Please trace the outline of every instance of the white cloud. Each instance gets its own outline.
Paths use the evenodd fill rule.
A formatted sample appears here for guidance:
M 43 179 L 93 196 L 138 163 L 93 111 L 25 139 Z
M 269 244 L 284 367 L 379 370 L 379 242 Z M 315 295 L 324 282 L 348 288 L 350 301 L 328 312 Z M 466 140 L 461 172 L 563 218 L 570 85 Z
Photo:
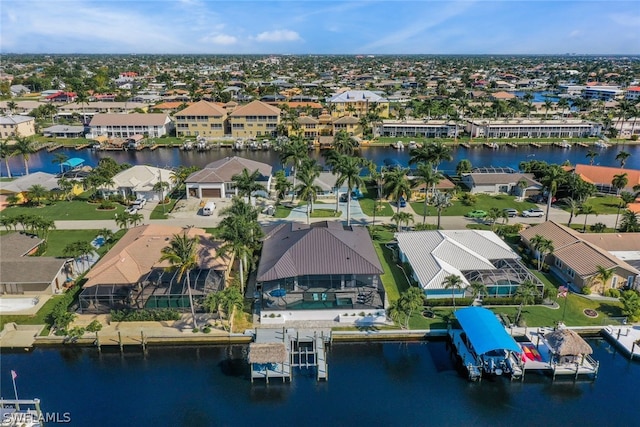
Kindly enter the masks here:
M 569 37 L 572 38 L 577 37 L 582 35 L 582 31 L 578 30 L 574 30 L 569 33 Z
M 640 27 L 640 15 L 627 14 L 617 13 L 613 13 L 609 15 L 610 18 L 615 24 L 623 26 L 629 26 L 637 28 Z
M 213 34 L 205 37 L 200 40 L 205 43 L 209 43 L 219 45 L 230 45 L 237 44 L 238 40 L 235 36 L 224 34 L 219 33 L 217 34 Z
M 275 42 L 292 41 L 296 41 L 301 40 L 300 36 L 297 32 L 289 30 L 276 30 L 272 31 L 268 31 L 258 34 L 254 39 L 259 42 Z

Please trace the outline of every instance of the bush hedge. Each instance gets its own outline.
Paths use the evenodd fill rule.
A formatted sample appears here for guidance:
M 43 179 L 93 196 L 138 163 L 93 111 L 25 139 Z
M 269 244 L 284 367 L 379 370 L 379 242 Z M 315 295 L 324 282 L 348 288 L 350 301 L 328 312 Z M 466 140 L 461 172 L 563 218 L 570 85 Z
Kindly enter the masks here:
M 165 309 L 133 310 L 111 310 L 110 314 L 111 316 L 111 321 L 116 322 L 150 321 L 167 321 L 178 320 L 181 318 L 181 314 L 177 310 L 166 308 Z
M 521 301 L 514 297 L 485 297 L 482 302 L 484 306 L 505 305 L 519 305 Z M 425 299 L 424 305 L 430 307 L 434 307 L 453 306 L 451 298 L 442 298 L 440 299 Z M 473 298 L 464 297 L 466 298 L 456 298 L 455 301 L 456 306 L 469 306 L 474 302 Z M 542 304 L 543 300 L 540 296 L 534 299 L 534 305 Z

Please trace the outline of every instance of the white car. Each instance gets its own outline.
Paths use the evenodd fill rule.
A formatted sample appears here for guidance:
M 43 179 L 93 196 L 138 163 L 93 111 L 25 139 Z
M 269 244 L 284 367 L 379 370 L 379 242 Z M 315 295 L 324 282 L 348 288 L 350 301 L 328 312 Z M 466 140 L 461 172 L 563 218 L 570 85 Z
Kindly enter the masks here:
M 137 213 L 138 209 L 139 209 L 139 205 L 131 205 L 124 211 L 127 213 L 132 215 Z
M 522 216 L 525 217 L 542 217 L 544 216 L 544 212 L 542 209 L 536 208 L 526 210 L 522 211 Z
M 134 201 L 134 205 L 138 205 L 142 207 L 143 206 L 146 204 L 146 199 L 142 198 L 139 198 Z

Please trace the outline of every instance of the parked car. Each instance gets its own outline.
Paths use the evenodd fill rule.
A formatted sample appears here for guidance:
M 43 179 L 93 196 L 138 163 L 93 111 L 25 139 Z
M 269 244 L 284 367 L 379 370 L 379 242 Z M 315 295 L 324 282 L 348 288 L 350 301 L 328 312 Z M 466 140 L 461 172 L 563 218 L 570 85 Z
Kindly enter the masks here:
M 132 215 L 137 213 L 139 206 L 137 205 L 131 205 L 124 211 L 127 213 Z
M 402 208 L 406 207 L 406 201 L 403 196 L 399 200 L 399 207 Z
M 465 214 L 465 217 L 472 218 L 483 218 L 487 216 L 487 212 L 483 210 L 474 210 Z
M 344 193 L 340 195 L 339 200 L 341 202 L 347 203 L 346 202 L 348 201 L 348 197 L 347 193 Z
M 141 207 L 145 205 L 146 203 L 146 199 L 144 198 L 138 198 L 134 201 L 134 205 L 140 205 Z
M 518 212 L 516 209 L 510 208 L 507 208 L 503 209 L 503 211 L 509 218 L 518 216 Z
M 522 216 L 525 217 L 543 217 L 545 212 L 541 209 L 537 208 L 531 208 L 533 209 L 529 209 L 522 212 Z

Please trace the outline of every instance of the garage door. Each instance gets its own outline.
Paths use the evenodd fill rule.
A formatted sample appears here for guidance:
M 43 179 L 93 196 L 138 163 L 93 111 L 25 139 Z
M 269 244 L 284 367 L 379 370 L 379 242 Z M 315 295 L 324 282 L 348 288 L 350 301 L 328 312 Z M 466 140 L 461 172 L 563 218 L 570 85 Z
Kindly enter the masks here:
M 220 198 L 221 196 L 221 189 L 202 189 L 202 197 L 205 198 L 205 197 Z

